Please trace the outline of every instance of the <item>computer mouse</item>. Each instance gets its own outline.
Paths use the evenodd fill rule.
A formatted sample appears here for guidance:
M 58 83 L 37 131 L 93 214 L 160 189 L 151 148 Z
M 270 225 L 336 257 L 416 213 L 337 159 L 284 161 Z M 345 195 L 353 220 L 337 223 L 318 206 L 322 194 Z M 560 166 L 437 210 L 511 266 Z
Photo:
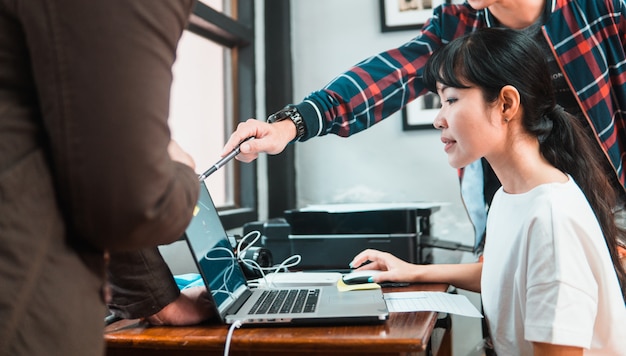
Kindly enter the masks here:
M 343 282 L 348 285 L 371 283 L 368 279 L 378 274 L 383 271 L 377 270 L 362 270 L 360 271 L 354 271 L 343 275 L 342 278 Z

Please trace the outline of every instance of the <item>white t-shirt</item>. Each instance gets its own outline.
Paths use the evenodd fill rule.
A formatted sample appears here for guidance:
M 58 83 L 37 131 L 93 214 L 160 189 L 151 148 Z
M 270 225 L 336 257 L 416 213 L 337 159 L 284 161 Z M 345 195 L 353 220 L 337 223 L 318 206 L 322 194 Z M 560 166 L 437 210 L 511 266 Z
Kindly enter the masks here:
M 545 184 L 523 194 L 507 194 L 501 188 L 494 197 L 487 222 L 487 234 L 481 283 L 483 306 L 496 351 L 499 356 L 512 355 L 532 355 L 532 341 L 581 347 L 585 348 L 585 355 L 626 355 L 626 307 L 620 291 L 617 277 L 599 225 L 582 191 L 570 177 L 570 182 Z

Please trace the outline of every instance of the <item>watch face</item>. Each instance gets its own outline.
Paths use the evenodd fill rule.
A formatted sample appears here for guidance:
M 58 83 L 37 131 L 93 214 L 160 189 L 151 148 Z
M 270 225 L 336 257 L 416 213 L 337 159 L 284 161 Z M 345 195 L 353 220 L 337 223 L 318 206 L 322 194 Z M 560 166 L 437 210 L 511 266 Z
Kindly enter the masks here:
M 295 110 L 294 108 L 289 108 L 291 109 L 283 109 L 269 116 L 267 122 L 272 123 L 281 121 L 292 116 Z
M 296 107 L 287 107 L 269 116 L 267 120 L 268 123 L 273 123 L 282 121 L 288 118 L 293 122 L 296 127 L 296 140 L 304 135 L 306 131 L 303 119 Z
M 280 121 L 285 119 L 289 117 L 290 117 L 290 113 L 285 111 L 281 111 L 277 113 L 276 117 L 277 121 Z

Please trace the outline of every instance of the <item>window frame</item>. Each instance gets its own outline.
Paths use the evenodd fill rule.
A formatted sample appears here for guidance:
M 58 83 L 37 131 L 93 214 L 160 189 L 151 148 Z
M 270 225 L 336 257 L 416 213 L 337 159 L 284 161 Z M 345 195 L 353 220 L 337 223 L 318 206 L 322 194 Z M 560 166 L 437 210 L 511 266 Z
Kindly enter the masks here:
M 264 26 L 265 36 L 264 40 L 265 54 L 265 99 L 266 117 L 271 114 L 281 109 L 288 103 L 293 103 L 293 85 L 292 64 L 290 0 L 265 0 L 264 15 Z M 295 209 L 297 200 L 296 185 L 295 152 L 294 145 L 289 144 L 280 154 L 268 156 L 267 160 L 268 200 L 267 205 L 269 218 L 275 218 L 284 217 L 284 210 Z
M 236 118 L 248 118 L 256 116 L 255 70 L 254 29 L 254 0 L 233 0 L 232 5 L 232 18 L 214 9 L 199 1 L 196 3 L 188 24 L 187 30 L 227 48 L 231 49 L 230 63 L 225 64 L 231 69 L 230 86 L 225 87 L 228 106 L 227 111 L 233 113 L 227 117 L 225 139 L 229 137 L 239 120 Z M 234 205 L 218 207 L 224 229 L 232 229 L 243 226 L 247 222 L 258 220 L 256 162 L 244 164 L 234 164 L 233 172 L 234 176 L 234 187 L 226 187 L 234 190 Z

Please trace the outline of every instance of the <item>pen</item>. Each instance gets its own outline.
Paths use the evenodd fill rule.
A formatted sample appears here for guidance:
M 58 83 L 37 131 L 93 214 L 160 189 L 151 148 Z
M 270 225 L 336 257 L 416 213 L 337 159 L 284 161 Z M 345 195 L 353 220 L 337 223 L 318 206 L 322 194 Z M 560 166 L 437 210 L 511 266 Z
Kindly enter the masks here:
M 252 136 L 241 141 L 239 145 L 232 151 L 221 159 L 202 174 L 198 176 L 199 181 L 204 181 L 208 176 L 212 174 L 240 153 L 240 148 L 241 144 L 249 140 L 255 138 Z

